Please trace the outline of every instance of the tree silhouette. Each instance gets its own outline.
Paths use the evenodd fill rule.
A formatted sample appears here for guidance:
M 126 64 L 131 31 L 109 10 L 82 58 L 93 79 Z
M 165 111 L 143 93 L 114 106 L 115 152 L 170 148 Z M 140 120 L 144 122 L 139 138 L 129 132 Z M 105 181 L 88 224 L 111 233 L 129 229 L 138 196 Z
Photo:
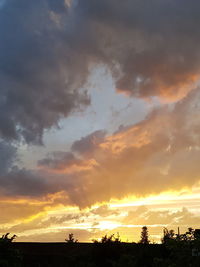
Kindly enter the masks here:
M 74 234 L 73 233 L 69 233 L 68 238 L 64 240 L 68 243 L 78 243 L 78 239 L 76 239 L 74 238 Z
M 141 239 L 139 243 L 144 244 L 149 244 L 150 242 L 149 241 L 148 232 L 148 228 L 145 226 L 142 227 L 141 235 Z

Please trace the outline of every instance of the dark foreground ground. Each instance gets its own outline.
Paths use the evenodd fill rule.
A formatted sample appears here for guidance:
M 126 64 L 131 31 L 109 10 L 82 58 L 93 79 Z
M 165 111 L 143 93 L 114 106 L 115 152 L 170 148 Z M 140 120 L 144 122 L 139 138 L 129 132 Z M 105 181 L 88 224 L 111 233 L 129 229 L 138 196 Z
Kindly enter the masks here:
M 183 267 L 196 266 L 200 267 L 200 257 L 192 255 L 192 247 L 176 247 L 170 248 L 160 244 L 152 244 L 148 245 L 125 243 L 119 243 L 103 244 L 99 243 L 95 244 L 91 243 L 76 243 L 72 244 L 64 243 L 27 243 L 13 242 L 9 250 L 8 254 L 2 261 L 0 257 L 0 267 L 63 267 L 67 266 L 74 267 L 132 267 L 136 266 L 141 267 L 163 267 L 172 267 L 179 266 Z M 198 255 L 195 250 L 196 255 Z

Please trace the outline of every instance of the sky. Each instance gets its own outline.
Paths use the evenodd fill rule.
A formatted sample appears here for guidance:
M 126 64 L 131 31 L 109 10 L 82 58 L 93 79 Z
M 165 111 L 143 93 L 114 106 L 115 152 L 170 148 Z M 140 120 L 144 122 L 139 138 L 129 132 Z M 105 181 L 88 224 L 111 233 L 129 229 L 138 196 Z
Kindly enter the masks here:
M 106 234 L 119 233 L 122 241 L 137 242 L 140 238 L 141 227 L 147 225 L 151 242 L 160 242 L 164 227 L 184 232 L 188 227 L 199 228 L 200 216 L 200 77 L 200 52 L 199 45 L 200 37 L 199 22 L 200 1 L 194 0 L 56 0 L 29 1 L 25 0 L 0 0 L 0 202 L 0 234 L 10 233 L 18 235 L 17 241 L 61 242 L 72 232 L 80 242 L 90 242 Z

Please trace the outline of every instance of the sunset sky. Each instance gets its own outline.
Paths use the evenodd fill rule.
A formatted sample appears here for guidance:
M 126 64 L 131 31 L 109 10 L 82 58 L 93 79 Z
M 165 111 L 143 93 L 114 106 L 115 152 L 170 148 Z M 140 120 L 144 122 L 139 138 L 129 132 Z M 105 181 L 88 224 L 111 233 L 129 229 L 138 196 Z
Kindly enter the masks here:
M 18 236 L 17 241 L 63 241 L 71 231 L 79 241 L 90 242 L 107 233 L 119 233 L 123 241 L 139 241 L 141 226 L 148 226 L 151 241 L 159 242 L 164 227 L 176 230 L 179 226 L 182 233 L 189 227 L 200 228 L 200 72 L 200 1 L 195 0 L 24 0 L 0 0 L 0 235 L 9 232 Z

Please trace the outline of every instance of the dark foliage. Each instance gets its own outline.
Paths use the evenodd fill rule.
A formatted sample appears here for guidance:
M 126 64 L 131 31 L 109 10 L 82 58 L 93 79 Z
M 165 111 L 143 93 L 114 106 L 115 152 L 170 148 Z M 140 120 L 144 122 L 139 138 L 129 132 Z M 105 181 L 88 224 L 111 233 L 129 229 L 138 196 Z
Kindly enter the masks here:
M 115 243 L 119 243 L 121 242 L 119 233 L 118 233 L 116 238 L 115 235 L 116 234 L 113 234 L 109 236 L 106 234 L 106 235 L 102 237 L 100 242 L 97 240 L 93 240 L 94 243 L 101 243 L 106 244 Z
M 20 252 L 19 251 L 19 250 L 13 248 L 12 246 L 12 242 L 15 240 L 16 236 L 17 235 L 13 235 L 13 236 L 9 238 L 9 233 L 7 233 L 1 237 L 0 240 L 0 267 L 18 267 L 22 266 L 22 257 Z

